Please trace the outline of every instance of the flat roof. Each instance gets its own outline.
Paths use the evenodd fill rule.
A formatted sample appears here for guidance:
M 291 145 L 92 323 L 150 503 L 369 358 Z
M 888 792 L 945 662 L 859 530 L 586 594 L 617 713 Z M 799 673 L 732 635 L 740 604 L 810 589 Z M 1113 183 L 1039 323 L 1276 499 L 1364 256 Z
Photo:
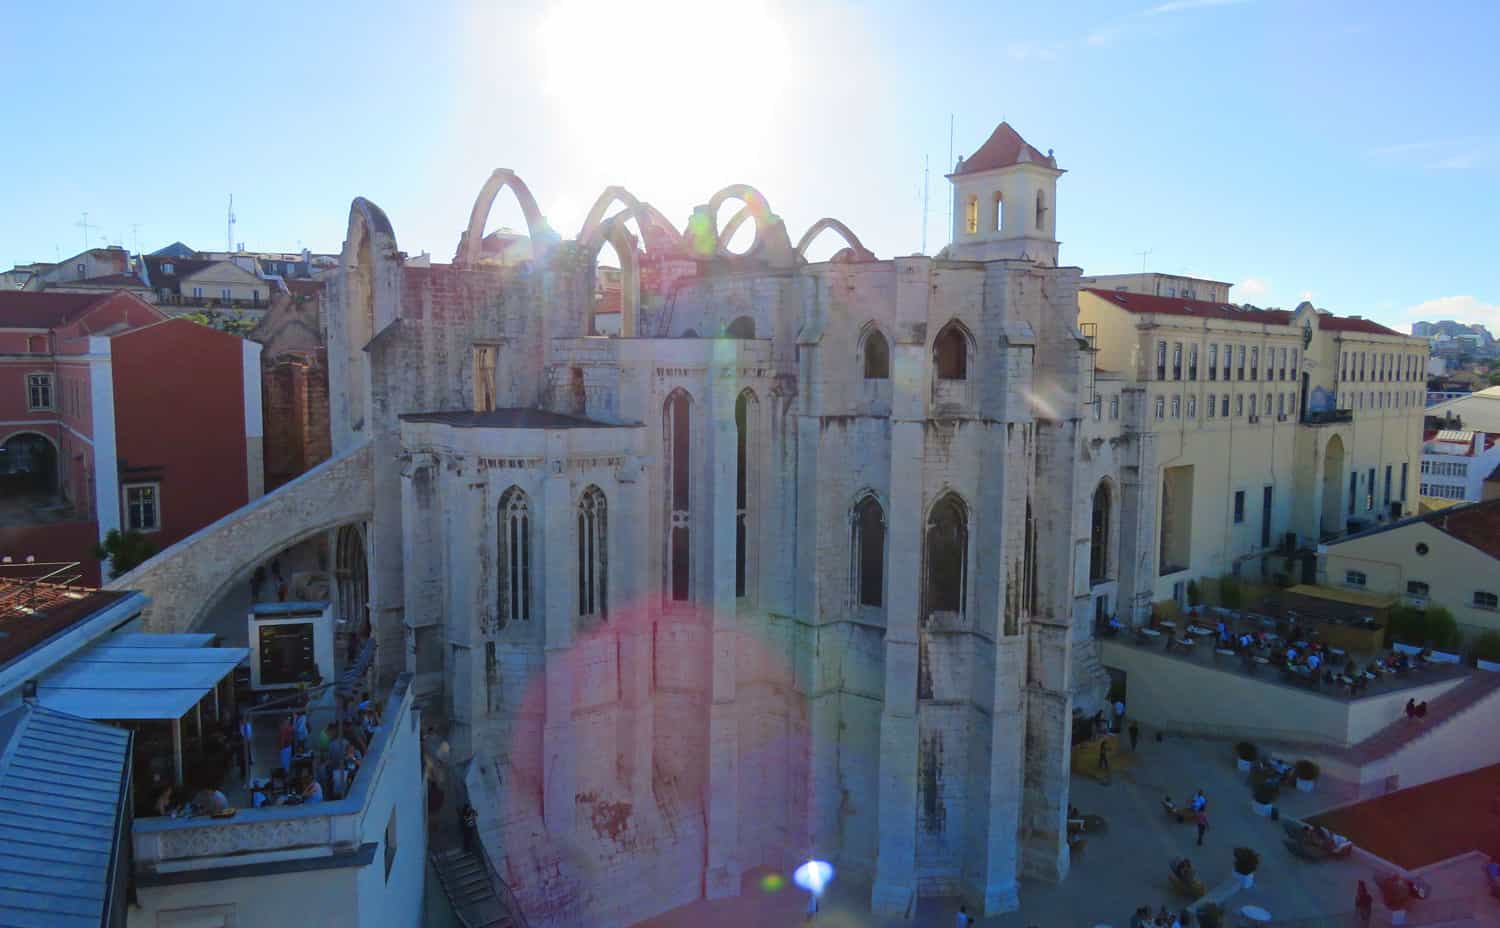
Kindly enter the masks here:
M 155 647 L 131 644 L 120 646 L 106 642 L 85 651 L 54 668 L 39 680 L 37 700 L 44 707 L 88 719 L 133 721 L 179 719 L 189 711 L 250 654 L 248 648 L 211 648 L 168 644 Z
M 33 704 L 23 704 L 0 716 L 0 889 L 0 925 L 97 926 L 108 922 L 112 869 L 119 865 L 117 842 L 130 747 L 130 732 L 67 715 Z
M 251 611 L 253 615 L 270 617 L 285 616 L 298 616 L 312 614 L 320 614 L 331 606 L 328 601 L 291 601 L 289 602 L 259 603 L 253 605 Z
M 112 647 L 145 647 L 190 648 L 211 647 L 217 636 L 211 633 L 192 633 L 164 634 L 144 632 L 117 632 L 102 643 Z
M 129 591 L 103 591 L 57 584 L 8 579 L 0 579 L 0 668 L 51 638 L 130 595 Z
M 1392 594 L 1380 594 L 1306 584 L 1301 584 L 1289 588 L 1284 592 L 1360 606 L 1374 608 L 1383 608 L 1395 603 L 1396 597 Z
M 462 411 L 419 413 L 401 415 L 400 420 L 407 422 L 443 424 L 461 428 L 544 429 L 603 428 L 639 427 L 634 425 L 619 425 L 602 422 L 584 417 L 538 409 L 511 407 L 482 412 Z

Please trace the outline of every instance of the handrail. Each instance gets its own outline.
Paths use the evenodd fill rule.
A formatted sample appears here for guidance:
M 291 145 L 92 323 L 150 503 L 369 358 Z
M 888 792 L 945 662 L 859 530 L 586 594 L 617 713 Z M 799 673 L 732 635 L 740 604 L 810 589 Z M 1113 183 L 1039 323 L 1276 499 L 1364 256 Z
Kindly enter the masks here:
M 489 856 L 482 840 L 478 840 L 476 835 L 475 843 L 490 879 L 492 889 L 496 890 L 497 897 L 513 922 L 516 928 L 529 928 L 529 924 L 524 915 L 509 885 L 500 877 Z

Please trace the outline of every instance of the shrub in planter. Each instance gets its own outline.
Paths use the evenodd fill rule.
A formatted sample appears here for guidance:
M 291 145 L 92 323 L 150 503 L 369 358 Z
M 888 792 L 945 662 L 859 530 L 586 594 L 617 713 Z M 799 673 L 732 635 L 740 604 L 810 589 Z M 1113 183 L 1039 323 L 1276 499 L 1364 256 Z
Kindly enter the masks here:
M 1252 796 L 1255 802 L 1261 805 L 1272 805 L 1279 796 L 1279 788 L 1275 782 L 1263 781 L 1253 787 Z
M 1490 631 L 1482 634 L 1476 639 L 1472 649 L 1472 654 L 1476 659 L 1494 663 L 1500 663 L 1500 632 Z
M 1215 903 L 1206 903 L 1197 908 L 1197 920 L 1200 928 L 1223 928 L 1224 910 Z
M 1316 763 L 1306 759 L 1295 762 L 1295 770 L 1297 789 L 1304 792 L 1311 792 L 1320 774 L 1320 769 Z
M 1254 876 L 1260 862 L 1260 855 L 1252 849 L 1244 847 L 1237 847 L 1233 850 L 1234 862 L 1234 871 L 1240 877 L 1243 888 L 1249 888 L 1253 886 Z
M 1195 607 L 1201 605 L 1203 601 L 1202 592 L 1197 580 L 1193 579 L 1188 582 L 1186 589 L 1186 594 L 1190 605 Z
M 1243 599 L 1243 590 L 1238 580 L 1232 577 L 1225 577 L 1220 579 L 1220 598 L 1223 606 L 1230 609 L 1237 609 L 1241 607 Z
M 1430 606 L 1426 611 L 1423 624 L 1424 642 L 1433 649 L 1450 652 L 1456 649 L 1462 640 L 1455 618 L 1447 608 L 1440 606 Z
M 1236 744 L 1235 751 L 1237 758 L 1241 760 L 1254 763 L 1258 756 L 1258 750 L 1254 745 L 1248 742 L 1243 741 Z

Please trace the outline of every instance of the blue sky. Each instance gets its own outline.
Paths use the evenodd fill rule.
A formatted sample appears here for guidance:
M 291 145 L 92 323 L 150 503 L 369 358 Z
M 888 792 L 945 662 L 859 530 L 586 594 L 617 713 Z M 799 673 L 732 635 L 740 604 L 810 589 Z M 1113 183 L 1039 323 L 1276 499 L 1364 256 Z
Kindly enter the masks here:
M 1500 25 L 1500 5 L 1179 0 L 1054 4 L 985 2 L 870 4 L 752 0 L 726 5 L 673 0 L 401 4 L 174 5 L 17 5 L 0 34 L 0 78 L 10 90 L 0 160 L 0 266 L 75 253 L 84 243 L 83 210 L 100 240 L 152 249 L 178 238 L 202 249 L 223 247 L 226 198 L 234 193 L 240 239 L 250 248 L 338 250 L 352 197 L 365 195 L 387 209 L 403 250 L 449 260 L 478 186 L 492 167 L 515 168 L 529 183 L 555 227 L 570 236 L 603 186 L 621 183 L 680 223 L 720 185 L 745 181 L 763 190 L 794 236 L 823 215 L 841 218 L 881 257 L 919 250 L 923 156 L 932 158 L 928 250 L 947 241 L 949 114 L 958 155 L 973 151 L 1003 117 L 1065 167 L 1056 210 L 1064 260 L 1098 274 L 1148 268 L 1234 281 L 1236 300 L 1290 307 L 1308 294 L 1320 306 L 1398 324 L 1443 314 L 1500 327 L 1500 67 L 1490 45 Z M 519 212 L 505 202 L 491 223 L 520 226 Z

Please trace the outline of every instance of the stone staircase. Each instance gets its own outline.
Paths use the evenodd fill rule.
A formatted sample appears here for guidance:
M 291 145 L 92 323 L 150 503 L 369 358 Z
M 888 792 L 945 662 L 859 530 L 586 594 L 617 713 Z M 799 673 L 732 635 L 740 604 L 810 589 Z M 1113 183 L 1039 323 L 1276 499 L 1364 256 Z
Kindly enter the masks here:
M 1073 660 L 1074 664 L 1073 687 L 1074 706 L 1082 710 L 1085 715 L 1092 715 L 1095 710 L 1104 708 L 1110 685 L 1110 677 L 1100 658 L 1099 644 L 1097 639 L 1091 637 L 1083 641 L 1075 641 L 1073 647 Z
M 482 853 L 472 853 L 459 848 L 433 851 L 431 859 L 445 893 L 464 928 L 526 928 L 527 924 L 508 889 L 494 875 Z
M 1500 673 L 1475 672 L 1456 687 L 1429 702 L 1426 717 L 1419 721 L 1401 718 L 1377 733 L 1341 752 L 1341 758 L 1361 766 L 1390 756 L 1418 741 L 1444 724 L 1470 711 L 1493 693 L 1500 689 Z

